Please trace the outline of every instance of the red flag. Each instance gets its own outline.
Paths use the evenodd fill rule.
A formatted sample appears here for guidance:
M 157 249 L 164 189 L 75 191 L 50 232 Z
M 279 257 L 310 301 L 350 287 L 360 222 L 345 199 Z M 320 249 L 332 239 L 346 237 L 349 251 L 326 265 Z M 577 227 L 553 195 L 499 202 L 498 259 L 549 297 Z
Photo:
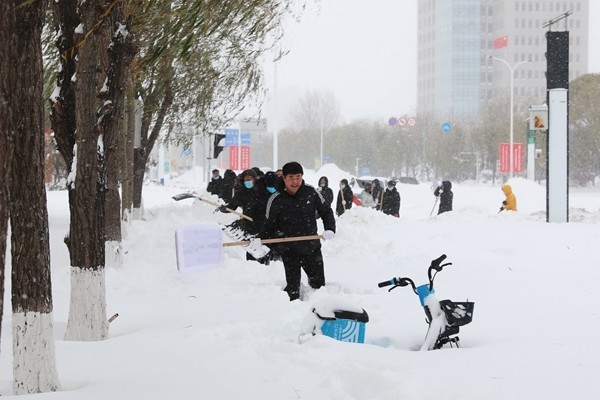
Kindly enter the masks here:
M 498 49 L 506 47 L 508 44 L 508 36 L 504 35 L 506 36 L 503 36 L 494 40 L 493 43 L 493 49 Z

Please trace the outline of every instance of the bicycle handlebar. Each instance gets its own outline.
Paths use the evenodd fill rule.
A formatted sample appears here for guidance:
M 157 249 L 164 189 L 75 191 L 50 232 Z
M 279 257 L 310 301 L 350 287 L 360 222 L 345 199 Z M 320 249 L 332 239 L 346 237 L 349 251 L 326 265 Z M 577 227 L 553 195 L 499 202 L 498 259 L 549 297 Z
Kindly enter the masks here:
M 392 285 L 396 285 L 397 281 L 397 279 L 395 278 L 391 278 L 393 279 L 389 280 L 378 283 L 378 287 L 384 287 Z
M 435 266 L 439 266 L 441 262 L 447 258 L 448 257 L 444 254 L 441 255 L 441 256 L 436 259 L 431 261 L 431 267 Z

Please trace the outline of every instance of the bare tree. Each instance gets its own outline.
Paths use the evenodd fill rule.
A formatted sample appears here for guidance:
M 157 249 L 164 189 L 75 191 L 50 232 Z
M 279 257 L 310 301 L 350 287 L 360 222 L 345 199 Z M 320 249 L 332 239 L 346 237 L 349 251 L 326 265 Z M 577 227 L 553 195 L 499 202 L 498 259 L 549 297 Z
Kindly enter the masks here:
M 51 120 L 58 148 L 70 170 L 68 185 L 70 213 L 70 230 L 65 242 L 69 250 L 71 265 L 71 290 L 69 318 L 65 337 L 70 340 L 98 340 L 106 338 L 108 331 L 104 270 L 105 264 L 105 203 L 107 192 L 116 192 L 116 188 L 107 175 L 107 163 L 117 165 L 118 143 L 115 137 L 119 131 L 119 123 L 124 105 L 123 97 L 126 86 L 125 77 L 132 50 L 130 29 L 127 16 L 123 11 L 127 1 L 94 0 L 83 3 L 76 0 L 66 0 L 59 3 L 53 2 L 54 19 L 57 25 L 57 44 L 60 54 L 61 67 L 57 75 L 57 89 L 52 99 Z
M 140 137 L 134 151 L 133 192 L 134 216 L 140 216 L 142 204 L 142 188 L 146 165 L 151 152 L 160 134 L 167 140 L 178 144 L 191 145 L 192 139 L 191 134 L 175 135 L 172 127 L 193 123 L 195 129 L 189 130 L 207 135 L 223 127 L 254 99 L 258 103 L 264 92 L 263 81 L 262 58 L 282 36 L 282 16 L 289 14 L 294 7 L 289 1 L 266 0 L 249 1 L 245 0 L 194 0 L 185 2 L 173 1 L 150 1 L 134 0 L 134 28 L 140 35 L 140 50 L 135 62 L 135 95 L 141 102 L 143 108 Z
M 16 15 L 16 45 L 12 53 L 3 55 L 15 61 L 15 66 L 28 66 L 19 70 L 19 77 L 15 84 L 14 109 L 14 155 L 11 166 L 10 189 L 11 254 L 12 278 L 13 345 L 13 385 L 15 393 L 20 394 L 60 390 L 55 363 L 53 328 L 51 278 L 47 204 L 44 183 L 44 123 L 43 74 L 41 36 L 47 2 L 43 0 L 27 3 L 17 0 L 11 0 L 11 4 Z
M 12 160 L 14 135 L 13 117 L 13 97 L 15 91 L 16 73 L 13 60 L 10 56 L 12 51 L 17 47 L 15 41 L 16 19 L 13 2 L 0 2 L 0 54 L 4 55 L 0 60 L 0 327 L 1 329 L 4 307 L 5 277 L 5 261 L 9 208 L 9 195 L 10 169 Z

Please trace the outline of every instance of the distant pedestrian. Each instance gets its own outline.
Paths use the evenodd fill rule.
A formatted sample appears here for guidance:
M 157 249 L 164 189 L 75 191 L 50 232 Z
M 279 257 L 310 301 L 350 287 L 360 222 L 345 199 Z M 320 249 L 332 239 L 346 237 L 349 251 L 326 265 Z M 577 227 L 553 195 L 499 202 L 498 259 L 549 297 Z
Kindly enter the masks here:
M 348 183 L 348 179 L 342 179 L 340 182 L 340 187 L 338 193 L 336 205 L 336 215 L 341 216 L 344 212 L 352 207 L 353 201 L 353 193 L 351 188 Z
M 330 188 L 328 182 L 328 178 L 325 176 L 323 176 L 319 179 L 317 191 L 319 192 L 328 203 L 331 206 L 333 202 L 334 196 L 332 189 Z
M 376 210 L 381 210 L 381 205 L 383 198 L 383 193 L 384 191 L 378 179 L 374 179 L 372 182 L 372 188 L 371 190 Z
M 212 177 L 207 187 L 207 191 L 211 194 L 219 196 L 221 194 L 222 178 L 218 169 L 213 169 L 212 172 Z
M 502 203 L 502 205 L 500 209 L 500 211 L 506 210 L 511 211 L 517 211 L 517 202 L 516 197 L 512 191 L 512 187 L 510 185 L 506 184 L 502 186 L 502 190 L 505 195 L 505 199 Z
M 444 212 L 452 211 L 453 201 L 452 183 L 448 180 L 445 180 L 435 189 L 434 194 L 437 198 L 439 195 L 439 202 L 440 200 L 438 215 Z
M 398 218 L 399 214 L 401 200 L 400 195 L 396 188 L 396 182 L 392 180 L 388 182 L 388 185 L 383 195 L 383 199 L 382 210 L 384 214 L 391 215 Z

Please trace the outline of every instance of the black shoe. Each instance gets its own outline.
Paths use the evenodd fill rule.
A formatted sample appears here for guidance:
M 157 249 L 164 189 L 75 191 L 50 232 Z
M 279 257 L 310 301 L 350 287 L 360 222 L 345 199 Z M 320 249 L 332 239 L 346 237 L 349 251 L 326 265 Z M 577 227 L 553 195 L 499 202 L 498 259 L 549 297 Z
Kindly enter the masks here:
M 290 299 L 290 301 L 296 300 L 300 298 L 300 295 L 299 290 L 290 289 L 286 286 L 283 290 L 287 292 Z
M 291 292 L 293 293 L 288 293 L 290 301 L 298 300 L 300 297 L 299 293 L 297 292 Z

